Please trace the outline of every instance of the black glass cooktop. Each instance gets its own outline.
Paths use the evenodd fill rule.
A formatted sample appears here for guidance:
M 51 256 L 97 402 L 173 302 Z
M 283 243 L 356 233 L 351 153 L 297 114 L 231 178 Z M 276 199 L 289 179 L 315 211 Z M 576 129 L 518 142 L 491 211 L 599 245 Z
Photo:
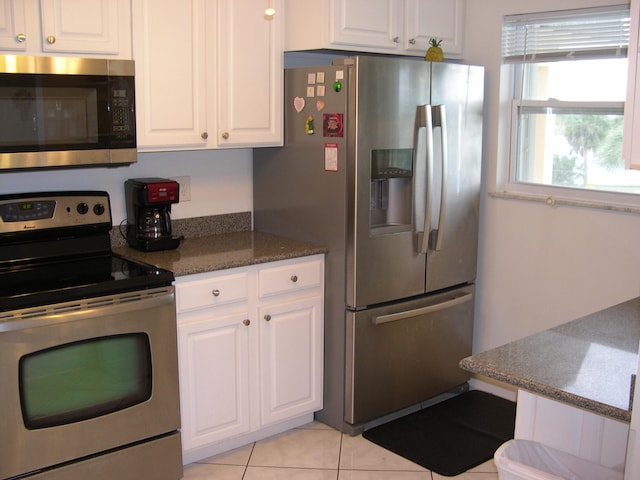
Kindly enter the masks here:
M 127 292 L 170 285 L 175 278 L 171 272 L 108 252 L 89 256 L 80 256 L 51 260 L 0 266 L 0 311 L 5 311 Z

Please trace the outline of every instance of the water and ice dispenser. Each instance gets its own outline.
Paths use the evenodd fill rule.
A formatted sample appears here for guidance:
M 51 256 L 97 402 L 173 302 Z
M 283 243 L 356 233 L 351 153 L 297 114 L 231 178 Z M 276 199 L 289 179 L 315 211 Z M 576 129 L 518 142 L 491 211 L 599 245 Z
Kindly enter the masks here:
M 372 234 L 378 233 L 383 234 L 392 231 L 403 231 L 411 228 L 412 213 L 413 157 L 413 149 L 379 149 L 371 151 L 370 222 Z

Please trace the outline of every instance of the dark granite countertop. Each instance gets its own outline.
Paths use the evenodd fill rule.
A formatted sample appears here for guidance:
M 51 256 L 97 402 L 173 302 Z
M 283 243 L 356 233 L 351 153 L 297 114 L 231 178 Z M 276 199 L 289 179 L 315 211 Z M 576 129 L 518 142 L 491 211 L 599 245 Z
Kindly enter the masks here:
M 632 376 L 636 373 L 638 362 L 638 348 L 640 336 L 640 297 L 553 328 L 464 359 L 459 364 L 465 370 L 504 382 L 534 393 L 540 394 L 593 412 L 627 422 L 631 418 Z
M 214 234 L 193 238 L 185 238 L 177 249 L 158 252 L 141 252 L 126 246 L 114 246 L 113 251 L 125 256 L 172 271 L 176 277 L 275 261 L 323 253 L 328 252 L 325 247 L 265 233 L 253 231 L 242 231 L 229 233 Z

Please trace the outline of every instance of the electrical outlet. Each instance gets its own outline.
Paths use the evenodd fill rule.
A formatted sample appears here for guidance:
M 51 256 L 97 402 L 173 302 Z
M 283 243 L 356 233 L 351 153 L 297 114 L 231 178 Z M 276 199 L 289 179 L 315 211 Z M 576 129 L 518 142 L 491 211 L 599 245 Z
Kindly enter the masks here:
M 171 177 L 171 179 L 177 181 L 180 187 L 179 192 L 179 201 L 182 202 L 191 201 L 191 180 L 190 176 L 181 176 L 179 177 Z

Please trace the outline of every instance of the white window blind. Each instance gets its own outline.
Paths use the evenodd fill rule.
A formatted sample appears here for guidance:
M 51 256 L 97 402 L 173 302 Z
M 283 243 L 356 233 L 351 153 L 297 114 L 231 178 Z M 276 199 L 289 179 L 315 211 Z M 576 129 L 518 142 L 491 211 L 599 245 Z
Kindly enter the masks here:
M 524 63 L 584 59 L 607 58 L 626 55 L 629 38 L 630 19 L 629 4 L 623 5 L 566 11 L 562 11 L 506 16 L 503 23 L 502 55 L 504 63 Z

